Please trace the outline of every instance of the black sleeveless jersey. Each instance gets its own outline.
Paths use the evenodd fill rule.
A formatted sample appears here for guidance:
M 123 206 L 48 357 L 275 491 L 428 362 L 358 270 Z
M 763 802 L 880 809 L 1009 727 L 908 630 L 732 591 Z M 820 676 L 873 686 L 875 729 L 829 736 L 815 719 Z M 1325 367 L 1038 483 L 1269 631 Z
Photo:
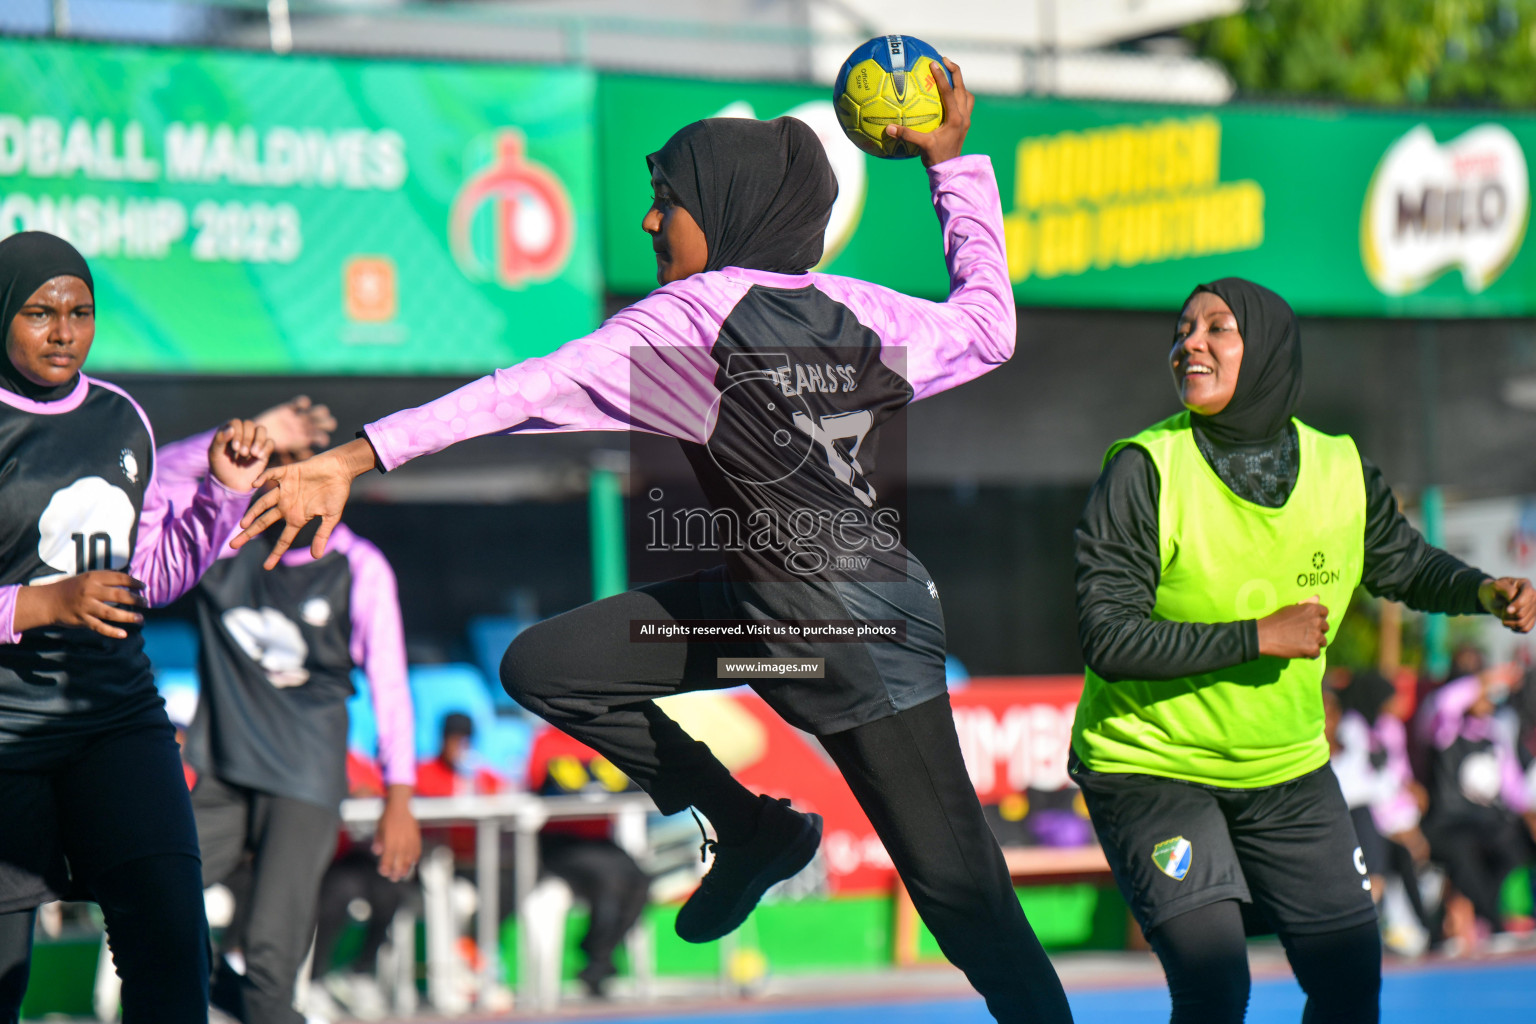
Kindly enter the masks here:
M 45 584 L 98 568 L 132 572 L 140 518 L 154 468 L 154 446 L 150 430 L 137 406 L 124 394 L 88 377 L 84 389 L 56 403 L 0 403 L 0 584 Z M 16 644 L 0 644 L 0 770 L 24 770 L 36 766 L 46 750 L 58 754 L 61 736 L 82 737 L 163 713 L 137 625 L 125 625 L 129 637 L 118 641 L 85 628 L 40 628 L 27 631 Z
M 1456 823 L 1468 828 L 1491 827 L 1512 814 L 1501 802 L 1501 762 L 1498 748 L 1493 738 L 1472 739 L 1459 735 L 1447 748 L 1433 750 L 1430 765 L 1430 810 L 1427 816 L 1437 824 Z
M 272 544 L 263 538 L 210 567 L 195 592 L 201 635 L 199 666 L 202 690 L 197 712 L 188 732 L 188 760 L 195 768 L 233 784 L 334 809 L 346 793 L 347 698 L 352 694 L 351 609 L 352 572 L 347 556 L 333 549 L 317 560 L 296 564 L 285 562 L 269 573 L 261 566 Z

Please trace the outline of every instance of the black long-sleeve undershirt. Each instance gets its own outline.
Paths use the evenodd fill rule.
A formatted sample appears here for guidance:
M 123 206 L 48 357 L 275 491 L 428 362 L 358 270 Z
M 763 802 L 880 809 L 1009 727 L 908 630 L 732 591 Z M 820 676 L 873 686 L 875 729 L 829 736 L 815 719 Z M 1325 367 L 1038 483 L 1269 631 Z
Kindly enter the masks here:
M 1151 621 L 1160 573 L 1158 506 L 1160 482 L 1156 467 L 1145 451 L 1132 445 L 1116 454 L 1094 487 L 1076 533 L 1076 581 L 1080 642 L 1086 663 L 1103 679 L 1171 679 L 1212 672 L 1259 657 L 1257 619 L 1215 624 Z M 1427 543 L 1403 516 L 1378 467 L 1362 456 L 1366 503 L 1363 584 L 1371 594 L 1401 602 L 1419 611 L 1465 614 L 1480 612 L 1477 589 L 1487 576 Z M 1330 615 L 1342 616 L 1344 609 L 1330 609 Z

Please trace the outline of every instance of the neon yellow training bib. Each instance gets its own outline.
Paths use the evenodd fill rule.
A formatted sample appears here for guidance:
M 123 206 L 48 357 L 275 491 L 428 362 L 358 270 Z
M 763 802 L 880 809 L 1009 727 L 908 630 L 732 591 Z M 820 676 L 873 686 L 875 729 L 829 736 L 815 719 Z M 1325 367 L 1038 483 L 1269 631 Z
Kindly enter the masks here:
M 1316 594 L 1328 609 L 1330 642 L 1362 575 L 1365 498 L 1362 465 L 1352 438 L 1326 435 L 1295 421 L 1299 444 L 1299 477 L 1284 507 L 1259 506 L 1232 493 L 1200 454 L 1185 411 L 1109 448 L 1105 463 L 1126 445 L 1142 447 L 1160 474 L 1159 512 L 1160 576 L 1152 620 L 1218 623 L 1260 618 Z M 1256 660 L 1208 674 L 1169 680 L 1105 681 L 1089 668 L 1073 729 L 1073 748 L 1086 767 L 1094 771 L 1148 774 L 1231 788 L 1257 788 L 1294 779 L 1329 762 L 1320 689 L 1326 658 L 1285 660 L 1261 656 Z

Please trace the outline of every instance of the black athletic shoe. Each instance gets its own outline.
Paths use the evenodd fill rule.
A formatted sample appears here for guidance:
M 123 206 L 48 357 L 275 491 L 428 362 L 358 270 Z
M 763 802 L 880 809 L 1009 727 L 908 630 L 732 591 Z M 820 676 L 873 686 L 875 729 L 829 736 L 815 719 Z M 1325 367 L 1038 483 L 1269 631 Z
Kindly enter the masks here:
M 717 940 L 740 927 L 769 887 L 800 872 L 812 859 L 820 842 L 823 821 L 820 815 L 801 813 L 790 808 L 788 799 L 774 800 L 764 797 L 755 835 L 743 844 L 727 844 L 706 840 L 704 846 L 715 854 L 713 865 L 679 912 L 675 924 L 676 933 L 687 942 L 702 943 Z
M 577 977 L 585 989 L 590 999 L 605 1000 L 609 998 L 606 988 L 607 981 L 617 974 L 617 970 L 611 963 L 603 964 L 590 962 L 577 973 Z

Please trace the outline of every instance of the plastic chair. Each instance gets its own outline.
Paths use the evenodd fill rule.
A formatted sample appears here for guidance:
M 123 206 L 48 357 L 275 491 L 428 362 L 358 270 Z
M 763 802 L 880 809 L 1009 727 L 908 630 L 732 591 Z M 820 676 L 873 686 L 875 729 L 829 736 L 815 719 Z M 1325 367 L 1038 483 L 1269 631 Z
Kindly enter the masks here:
M 505 778 L 516 788 L 526 787 L 528 763 L 535 727 L 534 723 L 522 716 L 500 715 L 495 721 L 494 726 L 480 745 L 483 761 L 490 768 Z
M 473 749 L 484 757 L 487 740 L 497 728 L 497 720 L 489 689 L 479 669 L 465 662 L 411 666 L 409 679 L 415 712 L 417 756 L 421 761 L 436 756 L 441 748 L 443 719 L 450 713 L 461 713 L 469 716 L 474 725 Z
M 157 673 L 165 669 L 196 669 L 199 643 L 197 630 L 191 623 L 177 619 L 154 619 L 143 623 L 142 630 L 144 651 Z
M 195 693 L 200 691 L 200 679 L 195 669 L 184 667 L 164 667 L 154 665 L 154 683 L 163 696 L 170 690 L 189 689 Z
M 546 876 L 538 881 L 526 898 L 523 911 L 528 933 L 520 938 L 526 958 L 526 965 L 532 977 L 532 1009 L 542 1012 L 555 1011 L 560 1001 L 567 916 L 575 904 L 575 896 L 567 883 L 553 876 Z
M 445 847 L 434 847 L 425 852 L 417 868 L 422 889 L 427 961 L 428 997 L 434 1009 L 443 1014 L 455 1014 L 465 1012 L 470 1006 L 469 992 L 473 981 L 454 950 L 461 928 L 460 919 L 454 908 L 453 891 L 455 878 L 452 851 Z
M 500 667 L 505 651 L 515 636 L 531 624 L 532 620 L 512 617 L 483 615 L 471 618 L 466 626 L 466 632 L 475 660 L 487 681 L 493 704 L 498 708 L 521 709 L 499 684 Z
M 541 878 L 528 895 L 523 910 L 527 927 L 526 946 L 527 966 L 533 978 L 533 1010 L 551 1012 L 558 1008 L 561 997 L 567 918 L 572 909 L 585 903 L 576 897 L 566 882 L 551 875 Z M 625 937 L 625 944 L 636 994 L 647 1000 L 654 996 L 654 959 L 648 922 L 642 917 Z
M 962 662 L 954 654 L 947 654 L 945 660 L 945 676 L 947 689 L 952 692 L 966 688 L 970 679 L 970 674 Z
M 185 728 L 191 723 L 199 703 L 200 681 L 195 671 L 189 668 L 162 668 L 156 665 L 154 674 L 156 687 L 165 704 L 166 712 L 173 724 L 180 728 Z
M 352 680 L 356 691 L 346 702 L 348 717 L 348 748 L 365 753 L 372 758 L 377 756 L 378 737 L 377 724 L 368 681 L 365 673 L 355 668 L 352 673 Z

